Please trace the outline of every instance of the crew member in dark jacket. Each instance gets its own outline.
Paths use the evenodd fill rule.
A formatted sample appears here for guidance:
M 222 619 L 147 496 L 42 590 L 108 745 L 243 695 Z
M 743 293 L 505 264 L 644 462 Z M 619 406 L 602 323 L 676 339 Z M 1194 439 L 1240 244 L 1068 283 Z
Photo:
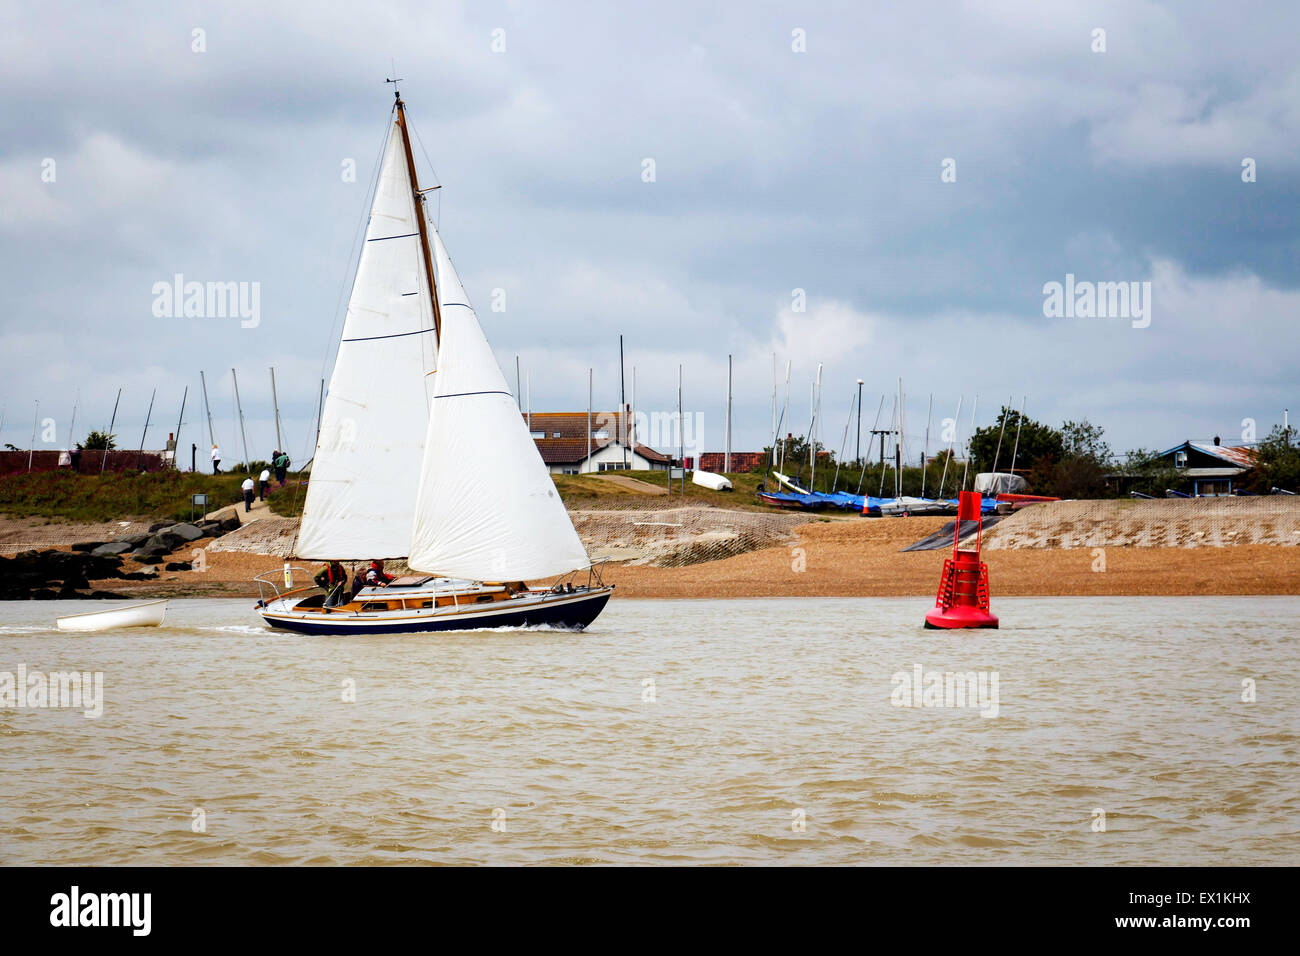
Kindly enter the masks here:
M 330 561 L 326 566 L 320 569 L 314 577 L 314 582 L 328 593 L 323 606 L 332 607 L 340 603 L 347 588 L 347 573 L 339 561 Z

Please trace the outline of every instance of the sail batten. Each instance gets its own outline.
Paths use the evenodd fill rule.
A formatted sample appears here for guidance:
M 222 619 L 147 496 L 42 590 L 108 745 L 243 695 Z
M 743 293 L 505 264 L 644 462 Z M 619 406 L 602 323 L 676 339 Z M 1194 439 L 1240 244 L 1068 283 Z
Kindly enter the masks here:
M 436 270 L 443 301 L 440 362 L 430 411 L 408 564 L 415 570 L 483 581 L 531 580 L 556 576 L 589 565 L 588 557 L 532 439 L 437 231 L 431 231 Z
M 433 295 L 426 273 L 420 221 L 400 123 L 393 122 L 383 161 L 336 359 L 322 413 L 320 433 L 295 550 L 297 558 L 355 560 L 405 557 L 410 552 L 411 514 L 416 497 L 438 346 L 432 307 Z

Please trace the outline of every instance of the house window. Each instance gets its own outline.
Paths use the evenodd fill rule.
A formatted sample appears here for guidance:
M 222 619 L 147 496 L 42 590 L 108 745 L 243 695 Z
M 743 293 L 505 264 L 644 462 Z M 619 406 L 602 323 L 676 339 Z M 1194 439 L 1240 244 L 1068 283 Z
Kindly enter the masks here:
M 1174 467 L 1177 469 L 1181 469 L 1186 467 L 1188 458 L 1187 453 L 1184 449 L 1179 451 L 1175 452 L 1174 461 Z
M 603 462 L 599 464 L 599 471 L 611 471 L 628 470 L 630 466 L 627 463 L 621 462 Z

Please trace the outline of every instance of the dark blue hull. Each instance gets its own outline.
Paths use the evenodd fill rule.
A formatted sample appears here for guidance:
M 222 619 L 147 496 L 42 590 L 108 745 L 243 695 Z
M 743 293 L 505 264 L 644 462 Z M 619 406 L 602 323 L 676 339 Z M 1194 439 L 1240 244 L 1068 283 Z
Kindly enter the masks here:
M 505 627 L 547 626 L 570 630 L 582 630 L 598 616 L 608 602 L 611 592 L 606 591 L 582 600 L 551 604 L 542 603 L 528 608 L 487 614 L 468 620 L 447 617 L 413 621 L 385 623 L 372 620 L 365 624 L 342 624 L 298 618 L 263 618 L 274 628 L 308 634 L 335 635 L 420 633 L 446 631 L 464 631 Z

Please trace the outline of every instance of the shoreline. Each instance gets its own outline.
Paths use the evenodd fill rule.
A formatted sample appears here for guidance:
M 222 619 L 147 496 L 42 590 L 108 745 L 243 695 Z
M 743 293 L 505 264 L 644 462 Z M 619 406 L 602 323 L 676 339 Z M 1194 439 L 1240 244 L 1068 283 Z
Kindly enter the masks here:
M 948 548 L 906 553 L 900 549 L 941 528 L 948 519 L 918 516 L 909 518 L 815 521 L 794 527 L 788 541 L 720 559 L 672 567 L 622 563 L 606 565 L 603 580 L 617 586 L 616 595 L 633 598 L 878 597 L 934 597 Z M 1129 545 L 1104 547 L 990 547 L 988 540 L 982 557 L 989 567 L 991 596 L 1195 596 L 1300 595 L 1300 547 L 1264 544 L 1183 547 Z M 164 572 L 152 581 L 101 580 L 92 584 L 128 599 L 199 597 L 258 598 L 252 576 L 282 567 L 281 557 L 241 552 L 206 551 L 206 570 Z M 314 570 L 316 562 L 294 562 Z

